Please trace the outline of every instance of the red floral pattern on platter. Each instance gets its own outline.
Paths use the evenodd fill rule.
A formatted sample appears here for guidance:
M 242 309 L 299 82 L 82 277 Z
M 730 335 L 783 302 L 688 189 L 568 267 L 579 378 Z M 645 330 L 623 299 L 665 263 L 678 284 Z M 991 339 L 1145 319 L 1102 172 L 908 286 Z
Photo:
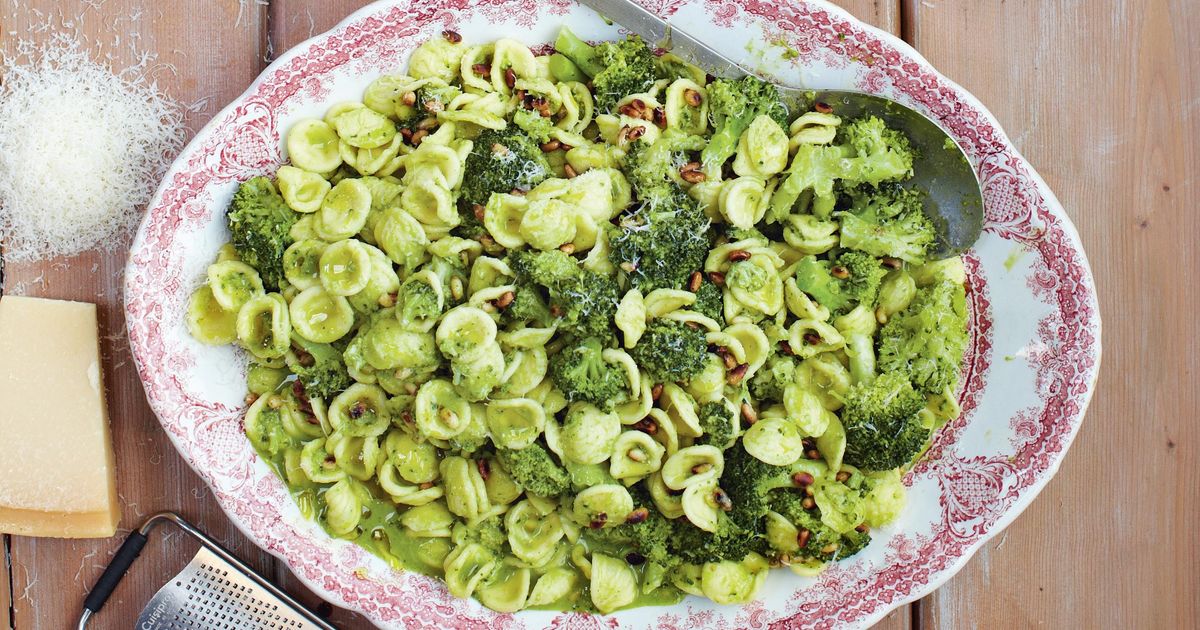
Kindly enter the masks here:
M 940 431 L 927 455 L 904 479 L 916 496 L 930 496 L 931 506 L 900 531 L 882 531 L 866 552 L 785 593 L 740 607 L 719 608 L 690 599 L 679 606 L 605 617 L 576 613 L 542 614 L 548 627 L 583 630 L 635 625 L 672 629 L 865 626 L 946 580 L 984 542 L 1028 504 L 1057 467 L 1080 424 L 1097 374 L 1100 352 L 1099 319 L 1092 280 L 1077 237 L 1046 186 L 1008 142 L 992 116 L 971 96 L 944 78 L 899 41 L 856 21 L 843 11 L 818 1 L 650 0 L 649 9 L 721 34 L 757 33 L 795 49 L 794 68 L 818 67 L 847 75 L 844 84 L 887 94 L 935 116 L 971 155 L 985 187 L 986 232 L 980 246 L 965 257 L 972 336 L 963 365 L 962 415 Z M 257 458 L 242 435 L 238 403 L 212 400 L 197 383 L 239 369 L 188 339 L 183 320 L 187 300 L 214 251 L 196 245 L 239 180 L 272 171 L 281 160 L 280 124 L 293 110 L 331 98 L 335 76 L 371 76 L 394 71 L 418 42 L 443 30 L 483 21 L 496 26 L 495 34 L 523 38 L 522 28 L 566 20 L 576 10 L 568 0 L 417 0 L 370 6 L 334 30 L 281 57 L 236 103 L 218 116 L 181 155 L 151 205 L 131 253 L 126 279 L 126 309 L 132 350 L 150 402 L 181 454 L 201 474 L 232 519 L 259 545 L 282 558 L 301 579 L 331 599 L 389 627 L 520 628 L 529 627 L 528 615 L 500 615 L 449 595 L 442 583 L 416 574 L 387 571 L 362 548 L 330 538 L 298 513 L 284 486 Z M 1031 373 L 1030 404 L 999 418 L 989 400 L 1008 384 L 989 378 L 996 349 L 994 307 L 1017 297 L 1030 307 L 1022 364 Z M 1006 281 L 998 260 L 1019 245 L 1030 262 L 1022 278 Z M 982 448 L 971 438 L 981 424 L 1007 437 L 1006 446 Z

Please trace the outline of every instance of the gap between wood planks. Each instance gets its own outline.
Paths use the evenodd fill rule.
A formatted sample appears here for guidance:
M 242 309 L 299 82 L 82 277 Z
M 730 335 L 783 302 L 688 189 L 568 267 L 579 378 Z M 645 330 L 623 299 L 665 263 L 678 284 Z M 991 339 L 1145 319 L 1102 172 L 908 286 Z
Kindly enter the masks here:
M 10 535 L 6 534 L 0 536 L 0 554 L 4 570 L 0 574 L 0 600 L 7 598 L 7 604 L 2 610 L 6 620 L 5 628 L 11 629 L 15 627 L 15 611 L 13 606 L 14 596 L 11 575 L 10 539 Z M 0 264 L 0 286 L 2 286 L 2 264 Z

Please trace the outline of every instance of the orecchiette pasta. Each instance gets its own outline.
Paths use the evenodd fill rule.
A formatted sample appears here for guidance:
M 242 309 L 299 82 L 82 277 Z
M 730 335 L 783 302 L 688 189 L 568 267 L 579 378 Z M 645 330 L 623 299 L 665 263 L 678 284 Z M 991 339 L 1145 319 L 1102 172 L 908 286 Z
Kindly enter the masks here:
M 571 461 L 582 464 L 598 464 L 606 460 L 611 454 L 613 446 L 621 430 L 621 424 L 615 413 L 605 412 L 591 404 L 583 403 L 575 403 L 570 406 L 560 437 L 564 456 Z
M 264 294 L 263 283 L 257 271 L 248 265 L 237 261 L 224 261 L 211 264 L 207 271 L 209 287 L 213 297 L 221 308 L 228 311 L 237 312 L 247 302 L 252 298 Z
M 353 532 L 360 522 L 362 509 L 362 503 L 361 494 L 356 483 L 348 479 L 343 478 L 328 489 L 324 495 L 326 510 L 324 516 L 324 521 L 330 532 L 335 535 L 345 536 Z
M 353 327 L 355 318 L 353 310 L 345 297 L 329 293 L 322 286 L 313 286 L 303 291 L 293 298 L 289 306 L 290 320 L 297 334 L 310 341 L 320 343 L 327 343 L 335 341 L 346 335 Z
M 591 559 L 592 563 L 590 587 L 592 602 L 600 612 L 605 614 L 632 603 L 637 598 L 637 576 L 626 562 L 595 552 Z
M 545 410 L 535 401 L 525 398 L 495 400 L 487 407 L 486 416 L 488 427 L 493 440 L 499 447 L 521 450 L 533 443 L 544 431 L 546 420 Z
M 261 359 L 271 359 L 282 358 L 288 349 L 291 326 L 287 303 L 281 295 L 273 293 L 252 297 L 242 305 L 238 313 L 236 324 L 237 337 L 242 346 L 253 355 Z
M 470 404 L 457 393 L 450 382 L 442 379 L 434 379 L 422 385 L 417 393 L 414 405 L 414 421 L 423 435 L 436 439 L 451 439 L 466 429 L 471 420 L 472 411 Z
M 357 179 L 343 179 L 326 194 L 319 210 L 315 216 L 314 231 L 324 240 L 332 242 L 349 238 L 355 235 L 365 226 L 371 205 L 371 194 L 366 185 Z
M 904 505 L 903 467 L 920 446 L 872 459 L 883 430 L 929 433 L 959 415 L 957 370 L 969 315 L 962 259 L 934 260 L 935 228 L 914 217 L 922 194 L 910 186 L 914 157 L 902 134 L 872 116 L 842 117 L 825 110 L 793 113 L 758 78 L 717 79 L 673 54 L 657 56 L 641 41 L 591 46 L 565 28 L 546 56 L 511 38 L 472 46 L 450 29 L 413 49 L 406 66 L 370 82 L 359 99 L 332 103 L 323 116 L 294 122 L 283 136 L 288 164 L 239 186 L 227 213 L 231 236 L 187 302 L 186 326 L 199 343 L 241 345 L 248 362 L 244 433 L 256 452 L 286 481 L 303 515 L 317 520 L 330 535 L 356 542 L 395 568 L 441 576 L 450 592 L 506 614 L 533 607 L 611 611 L 695 594 L 725 605 L 751 601 L 773 563 L 807 576 L 866 546 L 871 531 L 897 518 Z M 768 500 L 753 501 L 741 476 L 765 467 L 779 474 Z M 862 413 L 880 400 L 903 400 L 903 413 Z M 764 540 L 749 554 L 723 541 Z
M 662 479 L 666 486 L 673 490 L 682 490 L 692 485 L 719 479 L 724 469 L 724 459 L 721 449 L 708 445 L 697 445 L 681 449 L 666 460 L 662 468 Z
M 639 431 L 624 431 L 615 442 L 609 465 L 609 473 L 613 478 L 624 481 L 629 480 L 635 481 L 648 476 L 660 469 L 666 449 L 647 433 Z
M 205 285 L 196 290 L 190 297 L 187 312 L 187 326 L 192 337 L 208 345 L 225 345 L 237 340 L 236 326 L 238 311 L 224 309 L 217 301 L 210 286 Z

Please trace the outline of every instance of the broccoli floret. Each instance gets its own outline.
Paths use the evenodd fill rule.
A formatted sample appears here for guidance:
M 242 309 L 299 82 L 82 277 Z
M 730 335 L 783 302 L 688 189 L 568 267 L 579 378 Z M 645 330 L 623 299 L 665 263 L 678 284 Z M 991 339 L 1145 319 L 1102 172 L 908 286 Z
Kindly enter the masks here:
M 638 198 L 645 204 L 654 208 L 661 206 L 669 208 L 677 204 L 676 195 L 681 194 L 679 169 L 691 160 L 689 154 L 703 149 L 707 143 L 702 136 L 688 135 L 673 129 L 667 129 L 651 144 L 642 139 L 630 144 L 622 163 L 624 172 Z
M 768 359 L 766 363 L 754 374 L 749 383 L 750 394 L 758 401 L 782 401 L 785 388 L 795 381 L 795 373 L 798 363 L 792 356 L 777 354 Z
M 766 542 L 761 527 L 754 530 L 743 528 L 727 516 L 720 516 L 717 531 L 711 533 L 696 527 L 685 518 L 674 519 L 671 536 L 668 542 L 671 554 L 684 562 L 695 564 L 701 564 L 726 560 L 736 562 L 743 560 L 751 552 L 765 553 L 769 546 Z
M 473 204 L 486 205 L 492 193 L 499 192 L 508 193 L 515 189 L 528 190 L 551 176 L 550 166 L 538 144 L 517 126 L 511 125 L 502 130 L 486 130 L 477 137 L 465 162 L 463 181 L 460 190 L 460 198 L 469 206 Z
M 459 224 L 452 229 L 451 234 L 457 237 L 472 240 L 480 240 L 483 236 L 488 235 L 487 229 L 477 215 L 475 211 L 470 204 L 460 203 L 458 207 L 459 220 Z
M 654 509 L 653 503 L 646 506 L 648 514 L 645 520 L 639 523 L 622 525 L 621 528 L 629 528 L 633 544 L 648 561 L 667 568 L 674 566 L 680 562 L 670 553 L 669 544 L 673 528 L 670 520 Z
M 709 248 L 709 221 L 695 201 L 689 197 L 677 181 L 679 168 L 689 160 L 685 152 L 698 150 L 706 144 L 700 136 L 690 136 L 668 130 L 653 145 L 642 141 L 632 143 L 623 162 L 623 170 L 641 204 L 637 209 L 624 216 L 610 235 L 611 259 L 621 265 L 635 286 L 645 292 L 658 288 L 678 288 L 690 274 L 701 266 Z
M 538 111 L 518 107 L 513 114 L 512 121 L 534 140 L 540 143 L 547 142 L 555 128 L 552 118 L 542 116 Z
M 536 442 L 520 450 L 497 448 L 497 456 L 500 463 L 513 479 L 530 493 L 538 496 L 551 497 L 561 494 L 569 488 L 570 481 L 566 470 L 555 461 L 547 449 L 539 443 Z
M 428 283 L 417 280 L 408 280 L 401 287 L 397 295 L 397 316 L 400 322 L 408 324 L 435 318 L 442 313 L 438 306 L 438 297 L 436 292 Z
M 870 540 L 868 535 L 852 530 L 843 536 L 822 522 L 819 508 L 806 509 L 803 504 L 805 493 L 799 491 L 793 475 L 809 472 L 811 464 L 802 460 L 790 466 L 775 466 L 764 463 L 750 455 L 739 445 L 726 451 L 726 467 L 721 479 L 721 485 L 734 505 L 729 517 L 747 531 L 765 531 L 763 519 L 768 511 L 778 512 L 794 524 L 810 531 L 810 539 L 801 551 L 802 555 L 823 560 L 832 560 L 855 553 Z
M 435 115 L 446 109 L 453 100 L 463 93 L 457 86 L 444 84 L 439 81 L 431 81 L 420 88 L 415 92 L 416 100 L 415 104 L 419 111 L 418 121 L 426 112 L 431 115 Z
M 296 375 L 307 396 L 318 398 L 328 401 L 354 383 L 344 363 L 343 353 L 329 344 L 311 342 L 293 334 L 292 341 L 296 348 L 297 360 L 295 364 L 289 366 Z
M 551 304 L 552 314 L 557 313 L 560 318 L 558 329 L 579 336 L 592 336 L 607 337 L 611 335 L 613 322 L 620 297 L 619 287 L 615 280 L 607 276 L 583 269 L 577 277 L 560 283 L 551 289 Z
M 645 518 L 639 522 L 629 522 L 613 527 L 584 530 L 583 535 L 587 540 L 621 548 L 632 548 L 633 552 L 625 555 L 626 560 L 635 565 L 645 563 L 657 565 L 661 572 L 677 566 L 681 560 L 672 550 L 673 544 L 671 539 L 674 531 L 673 522 L 662 515 L 647 496 L 644 501 L 638 498 L 640 485 L 629 489 L 635 501 L 635 510 L 645 508 Z
M 738 427 L 736 413 L 722 402 L 709 402 L 701 405 L 697 410 L 703 435 L 696 439 L 696 444 L 710 444 L 719 448 L 724 449 L 731 445 L 736 437 Z
M 655 63 L 656 56 L 639 36 L 632 36 L 623 41 L 605 42 L 596 47 L 597 59 L 603 69 L 592 77 L 592 86 L 599 111 L 610 112 L 621 98 L 630 94 L 645 92 L 651 88 L 657 78 Z
M 710 246 L 709 234 L 710 222 L 696 203 L 680 188 L 672 183 L 670 201 L 661 201 L 652 206 L 644 205 L 622 217 L 618 226 L 614 226 L 609 236 L 610 257 L 629 277 L 633 285 L 644 293 L 660 288 L 679 288 L 694 271 L 702 267 Z
M 626 398 L 627 387 L 625 374 L 622 369 L 605 361 L 602 357 L 603 346 L 599 339 L 592 337 L 567 346 L 552 357 L 549 363 L 549 371 L 554 384 L 571 402 L 584 401 L 608 408 Z
M 926 394 L 952 394 L 957 386 L 962 358 L 968 340 L 965 295 L 963 286 L 951 280 L 943 280 L 932 285 L 919 288 L 915 297 L 906 309 L 892 316 L 880 330 L 878 345 L 878 369 L 883 372 L 894 372 L 905 375 L 917 389 Z
M 880 118 L 868 116 L 838 126 L 837 136 L 834 142 L 852 148 L 857 158 L 849 163 L 849 170 L 843 178 L 855 182 L 865 182 L 874 185 L 911 176 L 914 153 L 908 138 L 898 129 L 889 128 Z
M 700 287 L 696 292 L 696 300 L 691 309 L 714 320 L 723 327 L 725 323 L 724 315 L 723 292 L 716 284 L 708 281 L 703 281 Z
M 549 296 L 552 316 L 557 317 L 560 330 L 582 337 L 607 337 L 611 332 L 611 326 L 620 294 L 616 281 L 608 276 L 582 268 L 574 258 L 560 251 L 554 250 L 543 252 L 527 250 L 512 253 L 508 260 L 519 282 L 527 282 L 544 288 Z
M 848 312 L 860 303 L 873 305 L 883 278 L 886 272 L 878 260 L 868 254 L 852 251 L 844 251 L 832 261 L 820 260 L 810 255 L 801 260 L 796 269 L 795 279 L 798 287 L 809 295 L 821 305 L 827 307 L 836 316 Z
M 655 319 L 649 323 L 646 330 L 630 353 L 639 366 L 643 367 L 652 378 L 660 382 L 673 382 L 686 380 L 703 370 L 706 361 L 707 345 L 705 334 L 702 330 L 692 328 L 681 322 L 667 319 Z
M 514 299 L 503 311 L 503 323 L 525 322 L 537 326 L 544 326 L 549 324 L 552 318 L 549 308 L 536 285 L 526 280 L 518 280 L 515 284 Z
M 913 152 L 907 139 L 899 130 L 888 129 L 881 119 L 868 117 L 847 122 L 839 126 L 834 145 L 803 144 L 797 149 L 784 181 L 776 189 L 771 198 L 770 208 L 766 216 L 768 222 L 784 221 L 804 192 L 811 192 L 811 213 L 822 219 L 828 219 L 836 203 L 835 180 L 844 188 L 865 184 L 876 186 L 885 181 L 896 181 L 912 175 Z
M 725 238 L 730 242 L 734 242 L 751 239 L 766 241 L 772 240 L 766 236 L 763 232 L 756 227 L 744 228 L 737 227 L 732 224 L 723 224 Z M 773 240 L 782 240 L 781 236 Z
M 747 76 L 737 80 L 717 79 L 707 86 L 709 113 L 714 132 L 702 155 L 702 163 L 707 167 L 719 167 L 734 154 L 739 138 L 758 115 L 768 115 L 786 130 L 788 111 L 774 85 L 752 76 Z
M 847 392 L 845 405 L 841 412 L 841 421 L 846 433 L 845 462 L 863 469 L 873 471 L 893 469 L 908 463 L 923 447 L 930 434 L 929 429 L 924 426 L 918 414 L 925 406 L 925 399 L 912 385 L 902 372 L 886 370 L 871 383 L 858 383 Z
M 576 259 L 558 250 L 543 251 L 531 250 L 519 250 L 511 253 L 508 259 L 508 263 L 519 280 L 524 280 L 547 289 L 556 285 L 561 281 L 572 279 L 579 275 L 582 271 Z
M 842 247 L 856 249 L 878 257 L 890 256 L 916 264 L 923 263 L 936 241 L 936 228 L 922 210 L 924 193 L 915 189 L 906 189 L 894 184 L 884 184 L 874 189 L 864 188 L 851 191 L 852 206 L 849 211 L 837 213 L 840 222 L 840 243 Z
M 798 472 L 807 472 L 807 463 L 803 460 L 790 466 L 776 466 L 765 463 L 752 456 L 739 444 L 725 451 L 725 469 L 721 479 L 721 486 L 729 496 L 734 508 L 729 515 L 741 525 L 749 529 L 754 529 L 761 525 L 761 520 L 770 509 L 774 495 L 785 489 L 796 489 L 792 476 Z
M 555 43 L 555 49 L 568 58 L 581 70 L 592 79 L 592 86 L 598 112 L 609 113 L 620 99 L 627 95 L 647 91 L 658 77 L 655 63 L 656 57 L 641 38 L 633 36 L 621 41 L 607 42 L 592 46 L 581 40 L 568 29 L 563 27 Z
M 841 546 L 834 553 L 836 559 L 842 559 L 850 557 L 862 551 L 871 541 L 871 537 L 869 531 L 859 531 L 855 529 L 842 534 Z
M 802 504 L 802 495 L 798 493 L 781 493 L 773 495 L 770 508 L 785 517 L 798 528 L 808 532 L 805 543 L 796 554 L 801 557 L 814 559 L 825 562 L 846 558 L 857 553 L 869 543 L 871 539 L 869 533 L 851 530 L 843 535 L 821 522 L 819 507 L 807 511 Z
M 496 515 L 470 525 L 461 524 L 455 528 L 453 536 L 457 545 L 463 545 L 473 542 L 478 543 L 493 553 L 503 557 L 508 540 L 503 527 L 502 516 Z
M 294 241 L 288 233 L 299 217 L 285 202 L 269 179 L 264 177 L 256 177 L 242 183 L 237 190 L 227 211 L 227 219 L 233 245 L 242 261 L 258 270 L 265 288 L 269 291 L 278 290 L 284 281 L 282 258 L 285 251 Z

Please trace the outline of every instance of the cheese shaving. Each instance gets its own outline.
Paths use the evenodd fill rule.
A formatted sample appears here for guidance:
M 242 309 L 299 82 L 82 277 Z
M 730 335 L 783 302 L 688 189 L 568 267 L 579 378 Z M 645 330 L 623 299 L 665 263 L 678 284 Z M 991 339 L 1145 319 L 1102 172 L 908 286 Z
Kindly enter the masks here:
M 98 247 L 109 250 L 125 246 L 170 159 L 179 151 L 185 135 L 180 107 L 144 75 L 145 64 L 117 73 L 93 61 L 72 38 L 60 33 L 42 48 L 20 47 L 16 55 L 0 60 L 4 80 L 0 88 L 0 236 L 6 260 L 17 261 L 75 254 Z

